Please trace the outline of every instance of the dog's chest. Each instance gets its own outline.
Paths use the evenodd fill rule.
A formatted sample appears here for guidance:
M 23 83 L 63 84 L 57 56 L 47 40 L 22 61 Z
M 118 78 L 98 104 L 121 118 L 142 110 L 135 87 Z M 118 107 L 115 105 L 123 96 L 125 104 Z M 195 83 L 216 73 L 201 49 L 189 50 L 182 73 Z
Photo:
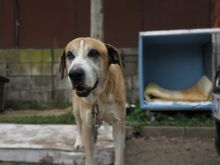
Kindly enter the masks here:
M 121 119 L 119 111 L 118 106 L 117 104 L 113 102 L 109 103 L 106 103 L 98 102 L 99 109 L 99 113 L 98 118 L 100 121 L 105 121 L 109 123 L 110 124 L 112 124 L 120 120 L 121 120 Z

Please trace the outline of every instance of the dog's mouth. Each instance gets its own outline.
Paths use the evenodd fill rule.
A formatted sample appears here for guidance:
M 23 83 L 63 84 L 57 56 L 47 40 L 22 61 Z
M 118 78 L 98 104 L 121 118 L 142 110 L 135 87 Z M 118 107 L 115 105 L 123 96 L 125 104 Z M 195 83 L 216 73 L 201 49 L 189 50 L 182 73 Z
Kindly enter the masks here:
M 76 86 L 78 87 L 74 87 L 76 88 L 76 92 L 79 97 L 86 97 L 90 94 L 91 90 L 89 89 L 87 89 L 82 86 Z
M 76 90 L 76 94 L 80 97 L 87 97 L 91 92 L 93 90 L 97 87 L 98 83 L 98 80 L 97 80 L 93 87 L 89 88 L 81 85 L 77 85 L 74 87 Z

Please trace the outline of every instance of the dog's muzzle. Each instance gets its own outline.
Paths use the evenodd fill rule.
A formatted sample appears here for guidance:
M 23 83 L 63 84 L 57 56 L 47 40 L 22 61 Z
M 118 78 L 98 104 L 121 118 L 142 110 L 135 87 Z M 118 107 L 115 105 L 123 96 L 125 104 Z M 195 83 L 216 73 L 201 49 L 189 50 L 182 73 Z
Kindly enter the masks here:
M 97 87 L 98 83 L 98 79 L 96 82 L 93 87 L 88 87 L 84 84 L 85 78 L 85 74 L 83 70 L 81 69 L 74 69 L 76 70 L 72 70 L 69 72 L 69 76 L 72 83 L 73 89 L 76 89 L 76 94 L 80 97 L 87 97 L 91 92 L 93 90 Z

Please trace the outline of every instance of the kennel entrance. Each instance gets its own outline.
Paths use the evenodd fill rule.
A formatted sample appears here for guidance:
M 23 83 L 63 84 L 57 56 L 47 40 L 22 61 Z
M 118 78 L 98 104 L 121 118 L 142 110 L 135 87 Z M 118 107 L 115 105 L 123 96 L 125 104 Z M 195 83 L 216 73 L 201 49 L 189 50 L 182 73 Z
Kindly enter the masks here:
M 177 110 L 212 109 L 212 103 L 210 99 L 201 101 L 162 101 L 151 101 L 147 100 L 144 92 L 146 87 L 151 83 L 157 84 L 159 86 L 171 91 L 175 90 L 179 91 L 190 88 L 199 82 L 200 79 L 204 76 L 208 78 L 212 82 L 215 73 L 217 54 L 215 51 L 215 37 L 220 34 L 220 29 L 193 29 L 191 30 L 181 30 L 159 31 L 140 32 L 139 37 L 139 81 L 140 105 L 142 109 L 157 110 Z

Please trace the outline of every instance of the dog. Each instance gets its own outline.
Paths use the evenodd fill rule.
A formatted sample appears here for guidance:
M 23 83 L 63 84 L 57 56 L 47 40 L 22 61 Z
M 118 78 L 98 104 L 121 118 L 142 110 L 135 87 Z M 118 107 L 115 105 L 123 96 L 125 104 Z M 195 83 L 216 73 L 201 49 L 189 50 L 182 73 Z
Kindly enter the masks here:
M 72 87 L 72 98 L 73 113 L 76 119 L 77 131 L 76 141 L 74 147 L 77 148 L 84 147 L 85 151 L 85 165 L 95 165 L 96 163 L 93 157 L 93 150 L 96 139 L 97 127 L 97 123 L 103 122 L 103 121 L 111 125 L 113 129 L 114 145 L 115 156 L 114 165 L 124 165 L 125 133 L 125 118 L 126 112 L 125 108 L 126 100 L 126 93 L 121 65 L 120 56 L 116 48 L 110 44 L 106 44 L 99 40 L 87 37 L 80 38 L 77 38 L 69 42 L 66 46 L 61 57 L 61 78 L 63 79 L 66 71 L 70 83 Z

